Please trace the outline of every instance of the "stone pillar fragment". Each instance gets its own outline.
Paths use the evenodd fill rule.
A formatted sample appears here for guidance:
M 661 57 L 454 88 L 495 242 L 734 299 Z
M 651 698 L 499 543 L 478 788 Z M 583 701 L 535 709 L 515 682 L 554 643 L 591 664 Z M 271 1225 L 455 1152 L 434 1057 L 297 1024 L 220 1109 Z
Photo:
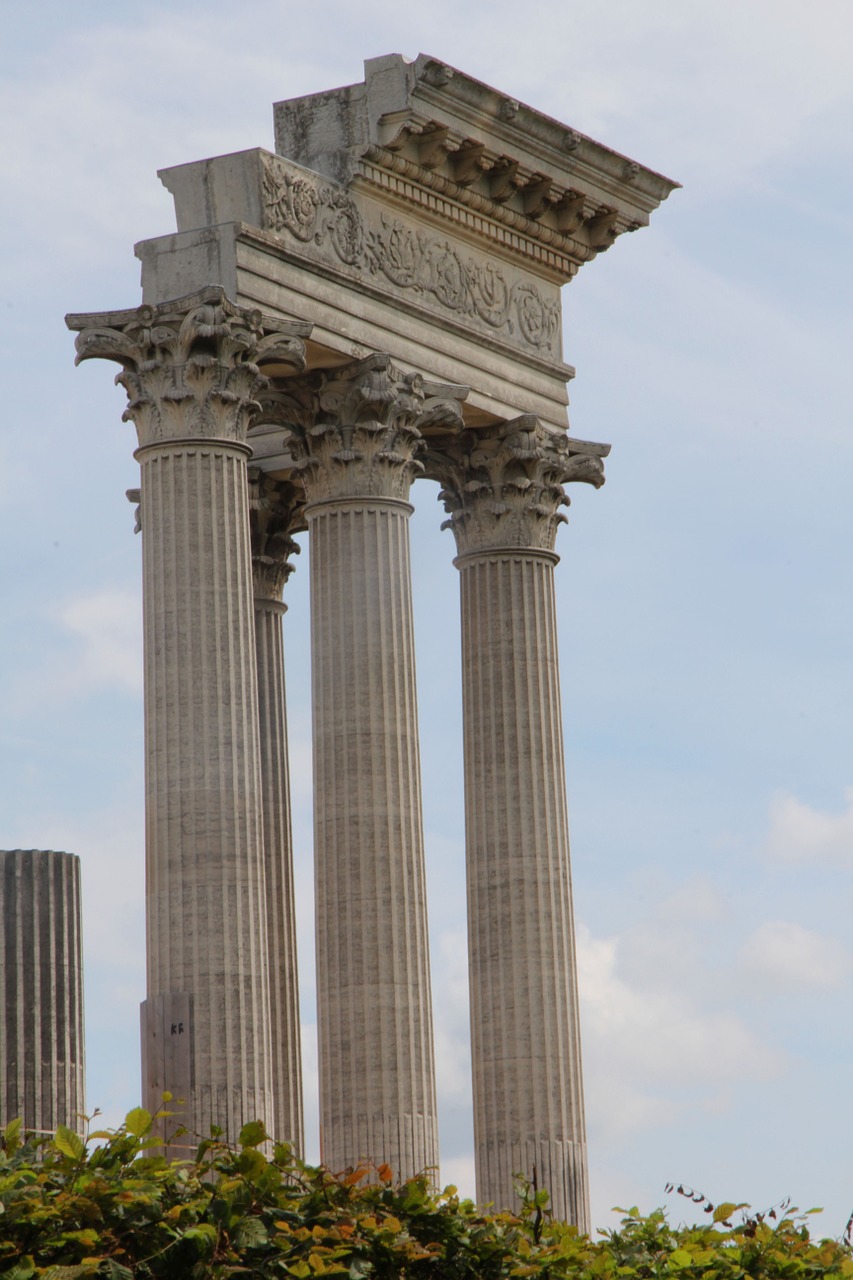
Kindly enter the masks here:
M 27 1129 L 51 1133 L 61 1124 L 80 1132 L 85 1109 L 80 867 L 77 855 L 53 851 L 17 850 L 0 852 L 0 1127 L 21 1116 Z
M 608 448 L 571 441 L 525 416 L 454 442 L 436 465 L 457 546 L 461 590 L 467 868 L 472 1051 L 478 1201 L 504 1209 L 516 1206 L 513 1178 L 519 1173 L 549 1191 L 554 1215 L 589 1230 L 586 1147 L 553 574 L 557 558 L 553 551 L 565 479 L 603 483 L 602 456 Z
M 260 369 L 301 368 L 305 326 L 276 322 L 230 303 L 219 288 L 209 288 L 186 299 L 125 312 L 73 317 L 79 360 L 100 356 L 118 361 L 129 402 L 125 415 L 137 428 L 141 474 L 145 688 L 147 1000 L 143 1012 L 145 1104 L 155 1111 L 165 1088 L 184 1102 L 173 1107 L 191 1131 L 205 1136 L 214 1123 L 233 1141 L 245 1121 L 260 1117 L 274 1131 L 258 712 L 245 434 L 267 379 Z
M 291 536 L 301 514 L 301 496 L 292 484 L 277 481 L 254 470 L 250 474 L 250 505 L 260 737 L 260 754 L 267 917 L 267 944 L 271 1011 L 272 1073 L 276 1120 L 275 1139 L 290 1142 L 300 1155 L 304 1144 L 300 1030 L 291 819 L 282 622 L 286 606 L 282 600 L 284 585 L 293 568 L 289 557 L 301 549 Z
M 291 445 L 306 490 L 311 562 L 318 1014 L 319 1023 L 321 1156 L 336 1171 L 366 1160 L 387 1164 L 402 1179 L 437 1164 L 438 1157 L 409 546 L 409 489 L 419 466 L 420 428 L 432 420 L 459 421 L 460 389 L 428 386 L 417 375 L 400 375 L 386 357 L 374 356 L 323 376 L 301 426 L 294 426 Z

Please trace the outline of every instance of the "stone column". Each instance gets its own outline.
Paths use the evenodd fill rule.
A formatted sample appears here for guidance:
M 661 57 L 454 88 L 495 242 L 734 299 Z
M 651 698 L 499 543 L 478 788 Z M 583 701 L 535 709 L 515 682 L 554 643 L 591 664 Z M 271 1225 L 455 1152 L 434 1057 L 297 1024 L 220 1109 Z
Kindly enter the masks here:
M 517 1205 L 512 1178 L 519 1173 L 549 1191 L 554 1215 L 589 1230 L 586 1147 L 553 574 L 557 558 L 553 550 L 565 479 L 603 483 L 602 457 L 608 448 L 571 441 L 527 416 L 458 440 L 437 466 L 458 550 L 461 592 L 469 958 L 477 1184 L 478 1201 L 504 1209 Z
M 401 1179 L 438 1164 L 438 1157 L 409 550 L 409 487 L 420 468 L 421 428 L 433 420 L 459 421 L 459 389 L 437 389 L 394 369 L 387 356 L 375 356 L 324 375 L 317 387 L 305 426 L 294 430 L 291 446 L 306 490 L 311 564 L 318 1015 L 319 1025 L 321 1156 L 336 1171 L 366 1160 L 388 1164 Z
M 301 550 L 291 535 L 301 513 L 302 498 L 293 485 L 273 479 L 254 469 L 250 473 L 250 507 L 260 739 L 260 755 L 267 918 L 267 940 L 272 1032 L 272 1077 L 276 1122 L 275 1139 L 290 1142 L 301 1156 L 304 1144 L 300 1030 L 288 752 L 282 628 L 282 617 L 287 608 L 282 600 L 283 588 L 293 568 L 289 557 Z
M 82 1131 L 81 1115 L 85 1112 L 83 997 L 81 927 L 80 864 L 77 855 L 54 851 L 17 850 L 0 852 L 0 1127 L 21 1116 L 27 1129 L 53 1133 L 59 1124 Z
M 233 1141 L 245 1121 L 260 1117 L 274 1131 L 258 713 L 245 435 L 265 378 L 258 366 L 301 368 L 305 326 L 279 324 L 230 303 L 220 288 L 209 288 L 186 299 L 125 312 L 69 318 L 70 327 L 82 330 L 77 339 L 78 360 L 101 356 L 118 361 L 129 401 L 125 416 L 136 424 L 141 472 L 145 687 L 147 995 L 142 1014 L 144 1100 L 153 1111 L 165 1089 L 184 1102 L 172 1107 L 191 1131 L 205 1136 L 214 1123 Z

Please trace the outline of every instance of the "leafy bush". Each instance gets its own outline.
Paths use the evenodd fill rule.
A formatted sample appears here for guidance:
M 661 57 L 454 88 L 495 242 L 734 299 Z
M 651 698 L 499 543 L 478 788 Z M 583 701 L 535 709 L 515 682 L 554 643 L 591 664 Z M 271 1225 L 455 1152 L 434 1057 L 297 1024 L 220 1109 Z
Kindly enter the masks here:
M 104 1278 L 108 1280 L 223 1280 L 227 1277 L 316 1277 L 343 1275 L 355 1280 L 501 1280 L 505 1277 L 564 1278 L 655 1277 L 772 1278 L 853 1277 L 853 1254 L 848 1243 L 811 1240 L 805 1218 L 794 1210 L 774 1224 L 733 1204 L 718 1205 L 707 1225 L 675 1228 L 660 1211 L 642 1217 L 635 1208 L 624 1212 L 620 1228 L 594 1241 L 548 1216 L 546 1194 L 525 1189 L 522 1212 L 485 1214 L 450 1188 L 432 1195 L 426 1175 L 395 1186 L 388 1166 L 356 1170 L 340 1178 L 300 1163 L 286 1145 L 275 1146 L 270 1157 L 261 1151 L 271 1145 L 260 1122 L 245 1125 L 236 1149 L 214 1137 L 201 1143 L 193 1160 L 176 1161 L 159 1152 L 150 1114 L 140 1108 L 130 1112 L 119 1130 L 89 1133 L 86 1141 L 64 1127 L 50 1140 L 22 1134 L 19 1120 L 7 1125 L 0 1148 L 0 1280 Z

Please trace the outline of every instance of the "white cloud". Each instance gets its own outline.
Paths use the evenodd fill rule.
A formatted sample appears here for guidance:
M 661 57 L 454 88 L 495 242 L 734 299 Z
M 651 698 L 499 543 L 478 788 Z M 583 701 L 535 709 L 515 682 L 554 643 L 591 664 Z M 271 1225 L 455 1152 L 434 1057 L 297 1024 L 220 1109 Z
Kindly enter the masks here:
M 309 1163 L 318 1163 L 320 1158 L 319 1143 L 319 1087 L 318 1038 L 316 1022 L 303 1020 L 300 1028 L 303 1094 L 303 1118 L 305 1137 L 304 1159 Z
M 20 462 L 10 444 L 0 440 L 0 505 L 9 503 L 26 492 L 26 482 L 27 474 L 26 469 Z
M 578 960 L 586 1068 L 586 1093 L 591 1126 L 620 1137 L 628 1130 L 675 1121 L 679 1112 L 679 1094 L 689 1089 L 692 1099 L 706 1110 L 724 1109 L 728 1088 L 735 1082 L 774 1075 L 779 1067 L 778 1055 L 762 1042 L 737 1011 L 704 1007 L 701 998 L 672 984 L 667 975 L 678 967 L 680 943 L 676 932 L 671 938 L 669 964 L 661 969 L 661 979 L 638 982 L 622 974 L 620 961 L 624 943 L 619 937 L 596 938 L 582 925 L 578 932 Z M 666 941 L 658 934 L 659 948 Z
M 847 948 L 835 938 L 824 936 L 807 929 L 795 922 L 779 920 L 762 923 L 745 942 L 741 954 L 745 964 L 759 976 L 788 987 L 811 988 L 831 988 L 840 985 L 851 971 L 851 955 Z
M 822 861 L 853 864 L 853 788 L 847 788 L 844 794 L 847 807 L 840 813 L 828 813 L 814 808 L 790 795 L 780 794 L 773 798 L 770 807 L 770 828 L 763 851 L 772 859 L 784 863 Z
M 471 1073 L 467 953 L 467 936 L 464 930 L 454 929 L 440 933 L 437 947 L 432 948 L 433 1002 L 437 1093 L 445 1104 L 471 1104 Z
M 140 604 L 139 597 L 130 591 L 106 589 L 76 597 L 60 609 L 59 622 L 76 640 L 76 652 L 54 688 L 54 693 L 69 695 L 104 687 L 118 689 L 133 694 L 140 694 L 142 690 L 142 650 Z
M 119 990 L 129 979 L 144 984 L 144 844 L 142 797 L 140 793 L 131 803 L 115 803 L 108 809 L 91 812 L 83 818 L 53 813 L 40 822 L 37 815 L 33 816 L 33 837 L 40 847 L 65 849 L 78 854 L 81 861 L 84 951 L 87 966 L 98 966 L 103 976 Z
M 442 1189 L 449 1185 L 455 1186 L 460 1197 L 474 1199 L 476 1192 L 476 1184 L 474 1160 L 473 1155 L 441 1158 L 439 1180 Z

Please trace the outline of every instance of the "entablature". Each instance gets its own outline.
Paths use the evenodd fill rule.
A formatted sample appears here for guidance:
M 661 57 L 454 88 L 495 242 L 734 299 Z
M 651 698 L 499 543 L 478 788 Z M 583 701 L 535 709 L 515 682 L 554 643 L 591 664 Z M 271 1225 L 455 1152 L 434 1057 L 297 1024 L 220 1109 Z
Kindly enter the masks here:
M 647 224 L 651 213 L 678 184 L 424 53 L 412 62 L 397 54 L 366 61 L 364 83 L 275 104 L 276 151 L 348 188 L 380 191 L 386 199 L 416 208 L 432 220 L 443 220 L 470 235 L 479 235 L 499 253 L 516 252 L 560 274 L 562 282 L 572 278 L 579 266 L 610 246 L 618 235 Z

